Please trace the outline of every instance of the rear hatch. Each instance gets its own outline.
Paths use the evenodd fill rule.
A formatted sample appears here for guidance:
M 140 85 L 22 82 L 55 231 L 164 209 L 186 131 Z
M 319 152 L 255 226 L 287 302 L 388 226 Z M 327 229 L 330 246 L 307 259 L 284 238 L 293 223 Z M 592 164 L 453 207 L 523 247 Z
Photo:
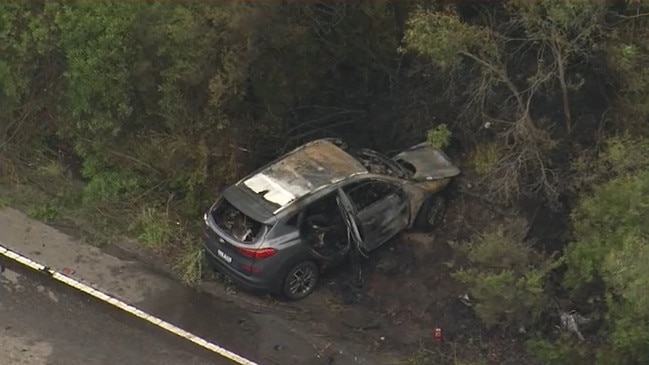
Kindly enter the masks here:
M 270 230 L 274 217 L 267 212 L 253 209 L 257 207 L 246 204 L 235 206 L 231 197 L 238 195 L 231 192 L 222 197 L 210 210 L 205 216 L 205 220 L 208 227 L 205 234 L 207 239 L 206 244 L 211 253 L 216 259 L 241 272 L 248 274 L 256 272 L 254 265 L 255 261 L 267 258 L 275 254 L 277 250 L 270 248 L 263 248 L 264 236 Z M 241 209 L 241 206 L 249 209 Z
M 210 213 L 212 219 L 217 228 L 218 233 L 219 233 L 237 246 L 249 246 L 258 247 L 261 240 L 259 239 L 265 232 L 265 225 L 242 212 L 231 204 L 226 198 L 220 200 L 220 201 Z

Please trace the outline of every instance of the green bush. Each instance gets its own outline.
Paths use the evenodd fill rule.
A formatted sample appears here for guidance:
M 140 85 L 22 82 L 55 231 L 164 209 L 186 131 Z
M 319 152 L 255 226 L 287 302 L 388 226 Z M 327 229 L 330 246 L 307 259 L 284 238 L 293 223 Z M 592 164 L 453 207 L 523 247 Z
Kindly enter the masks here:
M 476 301 L 475 309 L 477 314 L 488 327 L 497 326 L 509 329 L 517 329 L 521 326 L 528 326 L 534 324 L 540 314 L 548 308 L 548 300 L 544 293 L 545 276 L 552 267 L 550 259 L 535 251 L 522 241 L 526 225 L 520 221 L 509 223 L 505 226 L 499 226 L 481 235 L 467 246 L 458 248 L 467 255 L 469 266 L 453 273 L 454 278 L 467 285 L 469 293 Z
M 645 219 L 649 214 L 649 171 L 643 158 L 647 152 L 646 141 L 626 139 L 613 139 L 598 161 L 609 168 L 606 175 L 612 180 L 598 179 L 591 194 L 583 194 L 572 215 L 575 241 L 566 248 L 564 259 L 567 269 L 563 284 L 572 294 L 573 300 L 588 303 L 603 302 L 607 305 L 597 315 L 604 319 L 601 330 L 605 340 L 598 352 L 598 364 L 621 364 L 640 363 L 649 358 L 649 304 L 646 294 L 649 290 L 649 227 Z M 632 155 L 640 158 L 628 160 Z
M 478 144 L 470 156 L 470 162 L 478 175 L 486 175 L 494 171 L 498 166 L 503 155 L 497 143 L 490 142 L 488 143 L 484 143 Z
M 649 71 L 645 66 L 646 60 L 649 55 L 649 21 L 643 16 L 634 16 L 636 12 L 641 14 L 647 11 L 647 4 L 639 1 L 638 5 L 629 7 L 629 20 L 621 23 L 611 33 L 606 41 L 605 54 L 605 60 L 609 72 L 606 77 L 619 84 L 618 96 L 614 101 L 612 107 L 612 118 L 616 119 L 616 123 L 635 134 L 636 133 L 646 136 L 647 131 L 645 122 L 649 112 L 649 102 L 646 97 L 649 90 Z
M 7 207 L 11 204 L 12 201 L 10 196 L 4 192 L 3 191 L 0 195 L 0 209 Z
M 473 26 L 463 22 L 455 9 L 428 9 L 424 7 L 420 7 L 413 12 L 409 18 L 405 38 L 407 49 L 426 56 L 432 60 L 445 71 L 457 69 L 462 62 L 462 53 L 473 52 L 490 60 L 495 56 L 498 38 L 488 27 Z
M 566 278 L 566 284 L 572 287 L 589 284 L 598 276 L 602 274 L 602 269 L 609 255 L 640 239 L 649 233 L 645 218 L 649 211 L 649 170 L 634 176 L 617 178 L 597 188 L 593 194 L 582 198 L 573 214 L 573 223 L 576 242 L 570 245 L 566 252 L 566 258 L 569 269 Z
M 435 127 L 427 131 L 427 139 L 431 144 L 434 148 L 443 149 L 449 145 L 452 134 L 451 132 L 445 124 L 440 124 Z
M 553 341 L 539 337 L 533 337 L 526 342 L 527 349 L 546 365 L 560 365 L 587 364 L 591 363 L 595 360 L 595 356 L 587 344 L 582 343 L 577 340 L 573 334 L 569 333 L 562 333 L 559 338 Z
M 649 167 L 649 140 L 638 136 L 633 136 L 628 133 L 615 135 L 602 139 L 602 149 L 596 153 L 592 153 L 580 156 L 572 162 L 570 179 L 571 189 L 576 193 L 583 193 L 586 191 L 591 191 L 593 187 L 600 186 L 610 180 L 619 177 L 634 174 L 640 170 L 645 169 Z
M 142 209 L 141 213 L 137 216 L 134 223 L 131 228 L 139 240 L 141 242 L 146 245 L 159 248 L 168 245 L 173 239 L 177 238 L 175 234 L 179 229 L 173 223 L 166 214 L 163 213 L 156 209 L 148 207 L 149 208 Z
M 200 281 L 204 273 L 205 267 L 205 251 L 203 248 L 202 244 L 193 241 L 189 241 L 184 249 L 184 253 L 177 262 L 175 266 L 176 271 L 180 273 L 183 282 L 189 285 L 194 285 Z
M 107 172 L 102 174 L 96 175 L 89 181 L 84 190 L 83 197 L 84 204 L 90 204 L 102 202 L 118 202 L 123 201 L 128 197 L 138 193 L 142 185 L 139 178 L 133 174 L 129 174 L 116 172 Z
M 61 208 L 55 204 L 48 202 L 34 202 L 27 208 L 27 215 L 31 218 L 42 221 L 48 223 L 55 221 L 61 217 Z

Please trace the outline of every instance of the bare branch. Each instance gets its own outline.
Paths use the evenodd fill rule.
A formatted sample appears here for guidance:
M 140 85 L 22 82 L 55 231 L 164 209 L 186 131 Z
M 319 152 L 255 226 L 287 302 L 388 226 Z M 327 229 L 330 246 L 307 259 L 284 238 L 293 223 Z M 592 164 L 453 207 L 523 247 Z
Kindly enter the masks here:
M 519 106 L 523 105 L 522 99 L 520 97 L 520 93 L 515 85 L 511 81 L 503 69 L 498 69 L 497 67 L 490 63 L 469 52 L 461 51 L 460 54 L 469 57 L 497 75 L 501 81 L 505 83 L 518 102 Z

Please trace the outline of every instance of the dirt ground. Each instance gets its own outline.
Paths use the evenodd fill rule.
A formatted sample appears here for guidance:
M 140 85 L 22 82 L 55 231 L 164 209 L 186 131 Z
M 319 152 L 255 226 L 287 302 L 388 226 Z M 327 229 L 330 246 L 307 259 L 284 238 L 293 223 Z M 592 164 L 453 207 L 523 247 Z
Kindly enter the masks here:
M 458 263 L 449 242 L 463 243 L 473 234 L 481 231 L 486 224 L 496 224 L 504 218 L 500 211 L 493 209 L 472 195 L 460 194 L 456 185 L 447 199 L 449 203 L 444 225 L 431 234 L 404 232 L 372 254 L 362 267 L 362 286 L 355 285 L 356 272 L 347 264 L 326 277 L 319 290 L 307 299 L 290 305 L 301 307 L 322 320 L 333 330 L 345 334 L 377 351 L 387 351 L 399 353 L 405 360 L 406 364 L 507 364 L 534 363 L 526 356 L 522 339 L 506 338 L 496 333 L 487 333 L 473 313 L 472 309 L 459 299 L 466 292 L 450 275 L 452 267 Z M 436 342 L 433 336 L 436 327 L 442 329 L 443 343 Z M 424 352 L 427 356 L 416 357 Z

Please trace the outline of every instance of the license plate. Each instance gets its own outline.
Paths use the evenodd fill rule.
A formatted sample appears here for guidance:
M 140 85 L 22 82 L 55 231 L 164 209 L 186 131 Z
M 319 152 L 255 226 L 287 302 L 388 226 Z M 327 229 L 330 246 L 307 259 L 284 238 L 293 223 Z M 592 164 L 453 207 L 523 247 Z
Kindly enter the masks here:
M 232 258 L 219 249 L 217 249 L 217 255 L 227 262 L 230 263 L 232 262 Z

